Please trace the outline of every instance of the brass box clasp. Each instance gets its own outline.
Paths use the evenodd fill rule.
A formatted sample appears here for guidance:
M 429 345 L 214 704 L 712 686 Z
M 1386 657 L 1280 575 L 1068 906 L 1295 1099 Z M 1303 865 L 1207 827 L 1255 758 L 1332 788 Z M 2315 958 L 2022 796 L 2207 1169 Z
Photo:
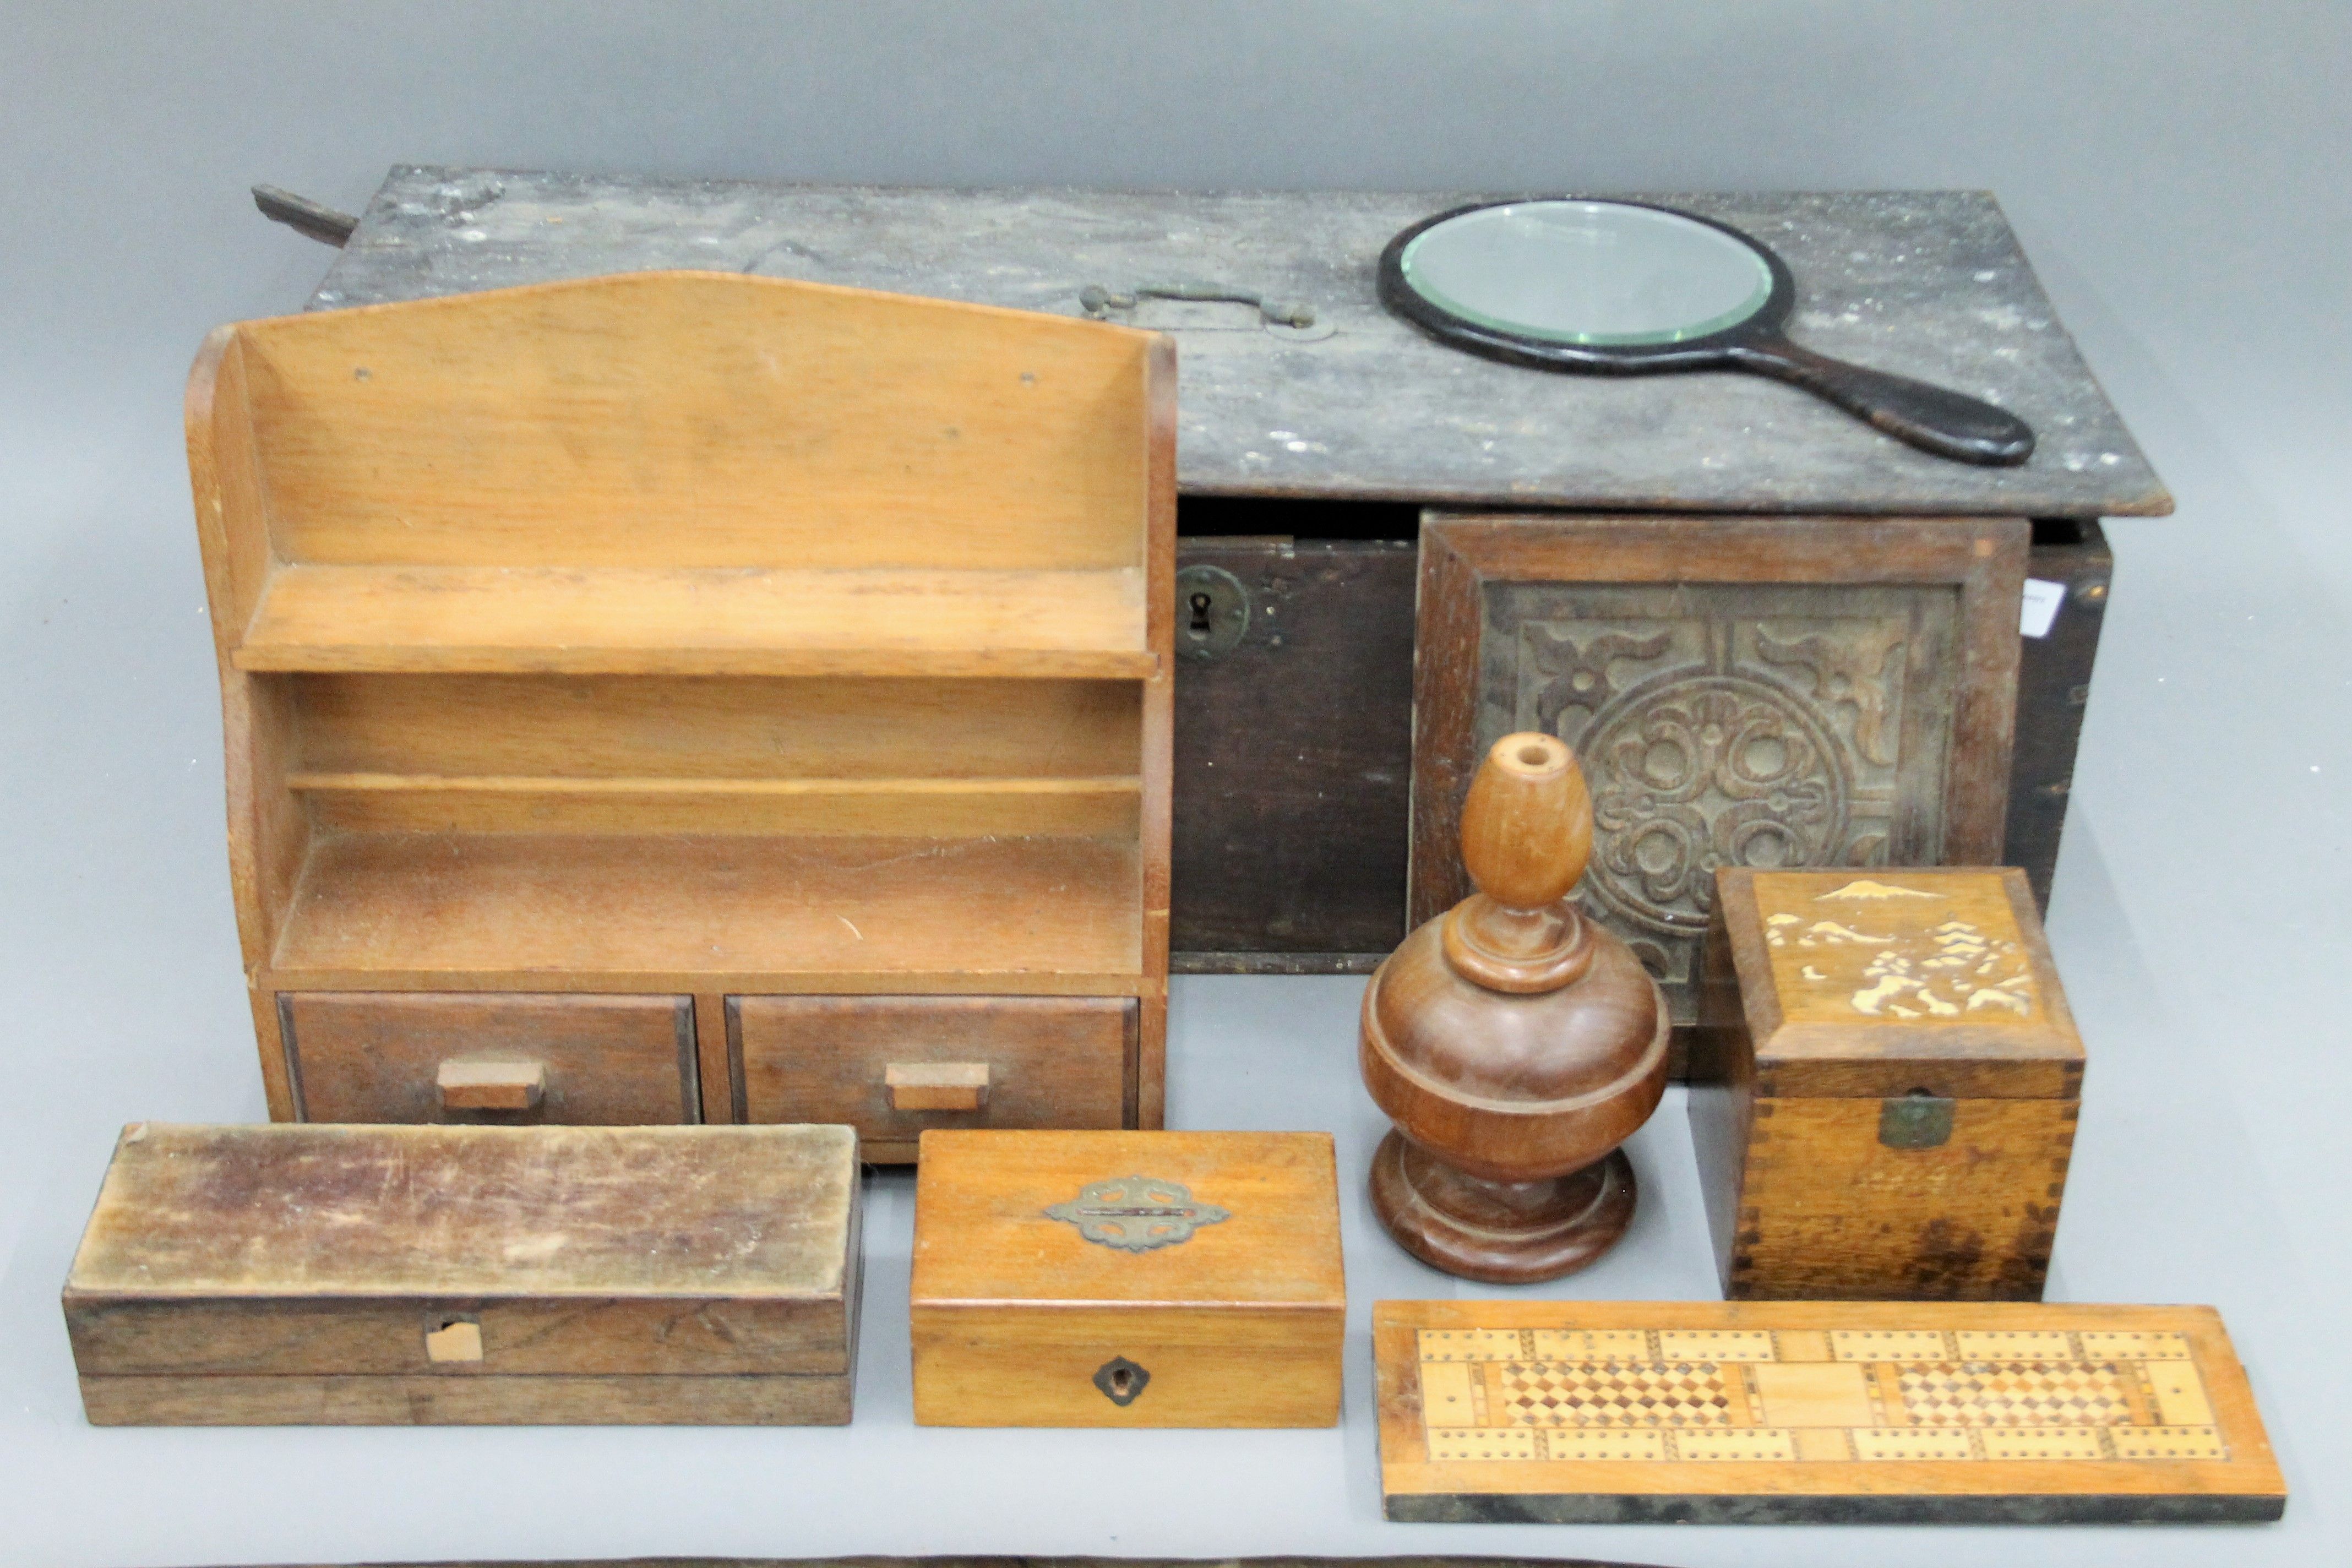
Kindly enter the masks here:
M 1902 1097 L 1883 1100 L 1878 1136 L 1882 1145 L 1895 1149 L 1931 1149 L 1948 1142 L 1953 1129 L 1956 1101 L 1951 1099 L 1916 1091 Z

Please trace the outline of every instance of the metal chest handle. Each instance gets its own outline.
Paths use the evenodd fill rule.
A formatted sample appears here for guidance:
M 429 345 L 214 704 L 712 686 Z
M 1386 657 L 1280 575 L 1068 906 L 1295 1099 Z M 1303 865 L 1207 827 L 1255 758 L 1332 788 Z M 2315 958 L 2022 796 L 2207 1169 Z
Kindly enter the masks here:
M 1129 294 L 1116 294 L 1101 284 L 1087 284 L 1079 292 L 1079 303 L 1090 315 L 1100 316 L 1109 309 L 1132 310 L 1142 299 L 1150 298 L 1186 301 L 1234 302 L 1256 307 L 1265 323 L 1303 329 L 1315 325 L 1316 315 L 1312 308 L 1303 303 L 1270 301 L 1261 295 L 1219 284 L 1200 282 L 1178 282 L 1174 283 L 1137 285 Z

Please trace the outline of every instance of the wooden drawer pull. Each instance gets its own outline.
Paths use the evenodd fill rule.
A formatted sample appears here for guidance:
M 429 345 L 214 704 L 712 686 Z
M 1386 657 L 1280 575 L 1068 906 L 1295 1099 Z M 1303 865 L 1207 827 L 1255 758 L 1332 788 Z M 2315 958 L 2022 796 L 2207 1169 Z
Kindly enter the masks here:
M 441 1062 L 436 1076 L 443 1110 L 527 1110 L 538 1108 L 542 1100 L 546 1077 L 544 1064 L 535 1061 L 488 1061 L 447 1059 Z
M 886 1065 L 884 1078 L 892 1109 L 900 1111 L 973 1111 L 986 1108 L 991 1070 L 987 1063 L 896 1063 Z

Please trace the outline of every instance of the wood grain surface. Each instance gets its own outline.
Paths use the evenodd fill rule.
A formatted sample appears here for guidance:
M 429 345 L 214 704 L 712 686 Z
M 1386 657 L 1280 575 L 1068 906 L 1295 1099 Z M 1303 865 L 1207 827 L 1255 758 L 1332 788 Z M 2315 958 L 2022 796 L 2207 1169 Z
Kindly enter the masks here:
M 701 1114 L 690 997 L 289 992 L 280 994 L 281 1024 L 294 1066 L 302 1119 L 324 1122 L 418 1122 L 543 1121 L 557 1123 L 618 1125 L 698 1121 Z M 450 1068 L 536 1069 L 538 1091 L 529 1105 L 453 1106 L 442 1087 Z
M 2080 517 L 2169 511 L 2171 500 L 2080 356 L 1991 194 L 1979 191 L 1690 192 L 1634 195 L 1741 227 L 1780 252 L 1799 281 L 1791 337 L 1817 351 L 1995 398 L 2037 428 L 2041 444 L 2021 469 L 1988 470 L 1918 454 L 1798 391 L 1738 374 L 1583 377 L 1488 363 L 1437 343 L 1379 305 L 1375 263 L 1387 240 L 1412 223 L 1479 197 L 1477 192 L 1127 192 L 1068 189 L 919 189 L 404 166 L 393 168 L 310 303 L 327 310 L 647 268 L 715 267 L 1078 316 L 1080 290 L 1177 279 L 1206 279 L 1312 308 L 1313 333 L 1266 329 L 1252 308 L 1146 300 L 1111 316 L 1181 340 L 1186 428 L 1180 479 L 1188 491 L 1593 509 L 1971 512 Z
M 1720 873 L 1689 1115 L 1725 1292 L 1741 1299 L 2039 1300 L 2058 1225 L 2084 1075 L 2084 1057 L 2022 872 L 2012 868 Z M 1914 1142 L 1900 1131 L 1913 1113 L 1940 1118 L 1931 1137 Z
M 1416 673 L 1412 918 L 1425 921 L 1468 891 L 1456 851 L 1460 804 L 1485 748 L 1512 731 L 1545 730 L 1576 747 L 1596 805 L 1595 854 L 1581 893 L 1585 908 L 1639 952 L 1664 987 L 1680 1031 L 1696 1023 L 1696 961 L 1717 866 L 1983 863 L 2000 859 L 2015 717 L 2018 610 L 2030 531 L 2019 519 L 1431 516 L 1424 524 Z
M 1100 1128 L 1119 1126 L 1129 1094 L 1136 1003 L 1126 997 L 742 996 L 730 1000 L 730 1035 L 740 1065 L 746 1121 L 764 1122 L 801 1117 L 855 1126 L 868 1162 L 911 1161 L 925 1130 L 938 1128 Z M 916 1108 L 892 1090 L 889 1075 L 901 1069 L 919 1076 L 924 1067 L 965 1070 L 935 1090 L 946 1102 Z M 968 1085 L 961 1100 L 946 1091 L 953 1082 Z
M 231 659 L 240 670 L 692 675 L 1147 678 L 1161 659 L 1145 642 L 1144 580 L 1139 569 L 1007 570 L 448 566 L 299 564 L 280 567 Z
M 278 561 L 330 567 L 597 570 L 1119 570 L 1143 567 L 1150 391 L 1139 371 L 1151 334 L 1022 312 L 782 280 L 683 270 L 550 284 L 386 310 L 300 315 L 244 324 L 247 402 Z
M 1180 541 L 1178 563 L 1231 573 L 1247 599 L 1248 620 L 1237 646 L 1213 658 L 1181 656 L 1176 668 L 1172 945 L 1195 970 L 1234 970 L 1256 954 L 1300 954 L 1327 968 L 1349 955 L 1364 970 L 1404 937 L 1404 888 L 1410 821 L 1414 515 L 1410 508 L 1377 510 L 1407 538 L 1388 540 L 1187 537 Z M 1213 498 L 1185 498 L 1186 521 L 1301 523 L 1271 502 L 1240 514 Z
M 64 1310 L 91 1418 L 100 1425 L 846 1419 L 859 1270 L 856 1139 L 845 1127 L 668 1128 L 355 1126 L 179 1127 L 141 1122 L 125 1131 L 64 1289 Z M 713 1391 L 702 1415 L 690 1396 L 698 1384 Z
M 1360 547 L 1410 545 L 1412 501 L 1475 500 L 1516 506 L 2008 512 L 2035 516 L 2032 573 L 2068 592 L 2052 637 L 2025 642 L 2006 858 L 2027 868 L 2046 901 L 2111 566 L 2095 515 L 2169 510 L 2171 505 L 2054 319 L 1996 203 L 1980 192 L 1686 194 L 1662 198 L 1771 236 L 1801 279 L 1798 335 L 1820 347 L 1971 387 L 1992 384 L 1958 368 L 1979 354 L 2038 389 L 2002 397 L 2041 427 L 2041 450 L 2024 472 L 1985 472 L 1912 453 L 1793 392 L 1733 375 L 1593 382 L 1479 362 L 1435 344 L 1377 307 L 1370 264 L 1389 233 L 1467 199 L 1465 193 L 1159 193 L 898 190 L 396 167 L 312 302 L 314 310 L 444 295 L 612 270 L 712 264 L 1075 315 L 1094 260 L 1145 277 L 1215 270 L 1244 252 L 1265 291 L 1314 301 L 1328 337 L 1266 331 L 1248 307 L 1149 300 L 1118 316 L 1181 341 L 1188 427 L 1180 462 L 1189 534 L 1284 537 L 1188 539 L 1186 554 L 1234 572 L 1253 598 L 1243 643 L 1214 662 L 1187 662 L 1179 693 L 1173 934 L 1180 966 L 1199 972 L 1364 973 L 1401 939 L 1409 742 L 1412 557 L 1377 559 Z M 1413 415 L 1393 400 L 1397 386 L 1414 388 Z
M 2111 1522 L 2279 1518 L 2286 1493 L 2244 1375 L 2217 1314 L 2202 1307 L 1874 1304 L 1384 1301 L 1373 1311 L 1384 1499 L 1391 1520 L 1580 1522 L 1926 1521 Z
M 1332 1141 L 1324 1133 L 930 1131 L 923 1133 L 910 1300 L 917 1419 L 928 1426 L 1326 1426 L 1338 1420 L 1345 1308 Z M 1046 1211 L 1078 1200 L 1087 1185 L 1131 1177 L 1182 1185 L 1192 1201 L 1224 1212 L 1179 1239 L 1136 1251 L 1088 1239 L 1075 1222 Z M 1143 1367 L 1149 1380 L 1130 1404 L 1116 1405 L 1092 1380 L 1118 1356 Z
M 487 992 L 657 996 L 682 1019 L 664 1119 L 736 1115 L 723 1020 L 729 996 L 803 992 L 1107 994 L 1129 998 L 1137 1027 L 1087 1062 L 1105 1124 L 1155 1123 L 1162 1114 L 1169 873 L 1175 406 L 1173 343 L 1152 331 L 793 282 L 684 271 L 561 283 L 449 300 L 241 323 L 209 339 L 190 381 L 187 434 L 224 693 L 233 888 L 271 1114 L 421 1117 L 433 1063 L 388 1061 L 386 1038 L 279 1013 L 287 992 Z M 644 1053 L 604 1053 L 590 1022 L 531 1116 L 552 1121 L 652 1120 Z
M 263 1376 L 104 1376 L 81 1379 L 85 1410 L 93 1426 L 606 1426 L 636 1425 L 745 1426 L 839 1426 L 851 1422 L 854 1385 L 849 1375 L 520 1375 L 478 1380 L 427 1377 L 273 1374 Z

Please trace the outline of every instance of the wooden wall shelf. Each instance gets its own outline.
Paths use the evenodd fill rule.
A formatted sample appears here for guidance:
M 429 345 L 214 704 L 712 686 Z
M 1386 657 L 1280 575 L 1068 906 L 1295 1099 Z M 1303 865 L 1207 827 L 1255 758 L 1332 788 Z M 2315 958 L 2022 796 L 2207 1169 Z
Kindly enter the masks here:
M 273 1117 L 513 1121 L 440 1095 L 437 1069 L 491 1052 L 541 1061 L 546 1119 L 852 1120 L 876 1158 L 912 1158 L 921 1125 L 1158 1126 L 1165 1023 L 1174 518 L 1173 350 L 1162 335 L 1003 310 L 734 275 L 646 273 L 225 327 L 207 342 L 190 384 L 189 448 L 225 699 L 233 884 Z M 909 1110 L 890 1097 L 888 1073 L 929 1070 L 919 1037 L 993 1066 L 992 1110 Z

